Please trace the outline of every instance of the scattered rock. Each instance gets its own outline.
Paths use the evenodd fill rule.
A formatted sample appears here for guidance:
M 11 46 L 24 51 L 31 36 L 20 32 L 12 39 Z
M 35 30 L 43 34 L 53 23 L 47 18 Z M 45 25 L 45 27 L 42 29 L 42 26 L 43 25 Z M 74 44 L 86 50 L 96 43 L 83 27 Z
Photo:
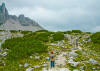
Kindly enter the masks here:
M 52 43 L 51 46 L 57 46 L 57 44 Z
M 88 42 L 91 42 L 91 39 L 88 39 Z
M 73 59 L 71 59 L 67 62 L 71 64 L 71 66 L 75 67 L 81 62 L 74 62 Z
M 6 63 L 3 61 L 4 62 L 2 62 L 5 67 Z
M 29 66 L 29 64 L 27 63 L 25 63 L 24 66 L 25 67 Z
M 66 56 L 69 54 L 67 53 L 62 54 L 65 56 Z
M 27 71 L 35 71 L 33 70 L 35 69 L 30 67 L 25 70 Z
M 19 64 L 19 67 L 22 67 L 22 64 Z
M 9 53 L 5 52 L 1 54 L 0 55 L 1 56 L 5 57 L 5 56 Z
M 0 51 L 3 51 L 1 48 Z
M 47 64 L 43 64 L 44 67 L 47 67 Z
M 65 68 L 60 68 L 59 71 L 69 71 L 69 69 Z
M 84 66 L 81 66 L 80 69 L 83 70 L 84 68 Z
M 69 55 L 71 57 L 72 57 L 76 58 L 78 54 L 74 52 L 70 52 Z
M 40 60 L 40 56 L 35 56 L 35 59 Z
M 34 57 L 30 56 L 30 60 L 31 59 Z
M 91 58 L 90 60 L 89 58 L 89 62 L 92 64 L 97 64 L 97 61 Z
M 95 66 L 94 68 L 91 69 L 96 70 Z
M 4 48 L 4 51 L 8 51 L 7 47 L 5 50 Z
M 75 69 L 72 71 L 79 71 L 81 70 Z
M 69 47 L 62 46 L 63 49 L 67 49 Z
M 36 65 L 32 67 L 36 68 L 40 68 L 40 66 L 38 65 Z
M 47 60 L 49 60 L 49 57 L 46 57 Z
M 45 68 L 43 68 L 42 71 L 49 71 Z

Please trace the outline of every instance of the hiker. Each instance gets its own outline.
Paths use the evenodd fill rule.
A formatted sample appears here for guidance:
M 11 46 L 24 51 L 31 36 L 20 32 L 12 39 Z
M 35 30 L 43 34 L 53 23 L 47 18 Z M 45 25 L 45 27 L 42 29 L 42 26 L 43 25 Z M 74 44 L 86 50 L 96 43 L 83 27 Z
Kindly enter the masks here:
M 54 51 L 51 51 L 50 58 L 50 64 L 51 68 L 54 68 L 55 66 L 55 56 L 53 52 Z

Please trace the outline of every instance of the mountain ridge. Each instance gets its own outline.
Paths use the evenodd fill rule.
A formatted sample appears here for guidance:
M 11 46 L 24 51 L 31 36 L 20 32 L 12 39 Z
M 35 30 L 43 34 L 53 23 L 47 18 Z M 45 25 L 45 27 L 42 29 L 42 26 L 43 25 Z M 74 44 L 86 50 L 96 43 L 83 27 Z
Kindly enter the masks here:
M 17 17 L 16 15 L 9 15 L 8 11 L 5 5 L 5 3 L 1 3 L 3 4 L 0 6 L 0 30 L 21 30 L 34 31 L 42 30 L 45 29 L 41 27 L 38 23 L 31 19 L 27 17 L 26 17 L 22 14 Z

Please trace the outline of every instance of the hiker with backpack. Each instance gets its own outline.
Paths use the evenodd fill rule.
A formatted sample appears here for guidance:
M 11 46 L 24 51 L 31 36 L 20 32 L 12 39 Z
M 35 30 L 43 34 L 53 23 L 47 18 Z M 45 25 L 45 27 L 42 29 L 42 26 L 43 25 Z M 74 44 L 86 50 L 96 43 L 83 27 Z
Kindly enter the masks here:
M 53 51 L 52 49 L 50 56 L 50 64 L 51 68 L 54 68 L 55 66 L 55 56 Z

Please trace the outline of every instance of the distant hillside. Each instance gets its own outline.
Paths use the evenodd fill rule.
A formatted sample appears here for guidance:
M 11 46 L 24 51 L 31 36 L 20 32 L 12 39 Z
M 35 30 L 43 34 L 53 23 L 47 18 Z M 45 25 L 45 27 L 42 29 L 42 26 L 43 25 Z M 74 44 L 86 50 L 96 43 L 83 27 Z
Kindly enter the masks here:
M 29 19 L 31 18 L 26 17 L 23 15 L 19 15 L 19 17 L 18 17 L 15 15 L 9 15 L 7 8 L 6 9 L 5 3 L 1 3 L 3 4 L 0 6 L 0 30 L 23 30 L 34 31 L 43 30 L 43 29 L 38 23 L 33 20 Z

